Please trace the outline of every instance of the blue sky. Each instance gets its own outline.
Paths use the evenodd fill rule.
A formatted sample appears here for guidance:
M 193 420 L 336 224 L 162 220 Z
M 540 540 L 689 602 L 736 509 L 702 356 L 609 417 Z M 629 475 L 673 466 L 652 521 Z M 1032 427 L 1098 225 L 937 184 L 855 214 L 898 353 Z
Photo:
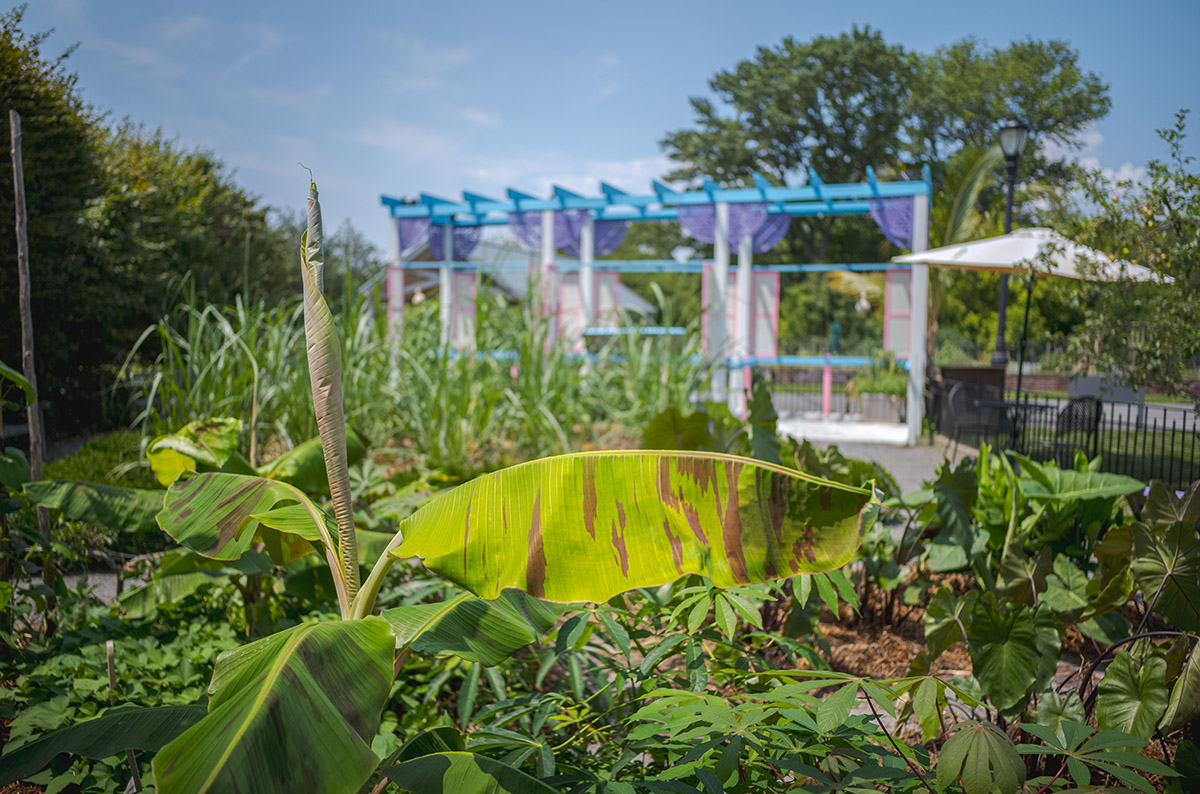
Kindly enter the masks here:
M 359 2 L 327 3 L 34 0 L 25 15 L 28 30 L 57 29 L 47 44 L 48 55 L 79 41 L 69 64 L 79 75 L 83 96 L 117 120 L 127 115 L 191 146 L 207 146 L 234 169 L 239 183 L 273 205 L 301 208 L 307 183 L 298 161 L 314 169 L 328 224 L 348 217 L 382 248 L 388 245 L 387 217 L 378 195 L 457 194 L 464 189 L 496 196 L 507 186 L 542 194 L 553 184 L 592 193 L 601 179 L 638 192 L 669 167 L 657 144 L 665 132 L 690 124 L 687 96 L 707 93 L 707 78 L 789 35 L 802 40 L 870 24 L 894 42 L 924 52 L 972 34 L 998 46 L 1023 37 L 1067 39 L 1080 53 L 1083 67 L 1097 72 L 1111 85 L 1112 112 L 1085 135 L 1079 157 L 1126 176 L 1163 151 L 1154 129 L 1168 125 L 1179 107 L 1196 108 L 1188 150 L 1200 155 L 1200 50 L 1193 39 L 1200 28 L 1200 0 L 936 2 L 771 2 L 612 0 L 606 3 L 530 2 Z

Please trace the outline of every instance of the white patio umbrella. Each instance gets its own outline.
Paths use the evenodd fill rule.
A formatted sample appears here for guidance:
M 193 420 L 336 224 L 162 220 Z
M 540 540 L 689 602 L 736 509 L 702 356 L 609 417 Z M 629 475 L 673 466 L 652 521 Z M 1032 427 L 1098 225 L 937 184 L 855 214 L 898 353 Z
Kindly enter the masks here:
M 895 257 L 891 261 L 898 263 L 918 264 L 1002 273 L 1028 272 L 1032 266 L 1034 274 L 1081 280 L 1112 281 L 1127 279 L 1138 281 L 1170 281 L 1143 266 L 1114 260 L 1105 254 L 1075 243 L 1049 228 L 1022 228 L 1000 236 L 962 243 Z M 1033 280 L 1028 279 L 1023 330 L 1019 350 L 1018 367 L 1017 402 L 1020 398 Z

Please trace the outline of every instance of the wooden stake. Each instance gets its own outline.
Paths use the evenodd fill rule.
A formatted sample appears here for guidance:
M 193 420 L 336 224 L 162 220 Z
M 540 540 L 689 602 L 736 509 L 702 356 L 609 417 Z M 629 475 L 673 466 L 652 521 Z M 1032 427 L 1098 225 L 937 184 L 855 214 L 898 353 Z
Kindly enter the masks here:
M 33 388 L 34 399 L 30 400 L 27 409 L 30 440 L 30 464 L 32 481 L 43 479 L 44 443 L 44 431 L 38 396 L 35 366 L 26 211 L 21 143 L 22 137 L 19 113 L 10 109 L 11 151 L 14 181 L 19 287 L 19 307 L 22 330 L 22 356 L 23 374 Z M 43 624 L 48 634 L 53 629 L 50 614 L 56 605 L 53 594 L 57 578 L 53 553 L 48 508 L 39 505 L 36 510 L 38 524 L 43 543 L 43 581 L 52 594 L 47 596 L 47 612 Z

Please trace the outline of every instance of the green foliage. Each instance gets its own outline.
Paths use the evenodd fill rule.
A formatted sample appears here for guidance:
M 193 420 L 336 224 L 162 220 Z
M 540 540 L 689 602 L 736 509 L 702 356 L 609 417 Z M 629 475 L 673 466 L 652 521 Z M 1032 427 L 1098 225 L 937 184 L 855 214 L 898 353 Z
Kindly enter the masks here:
M 1149 268 L 1160 279 L 1160 283 L 1136 283 L 1122 275 L 1119 284 L 1098 284 L 1089 289 L 1084 304 L 1087 319 L 1072 338 L 1071 351 L 1078 360 L 1099 371 L 1117 373 L 1132 386 L 1151 386 L 1187 397 L 1200 349 L 1200 332 L 1190 320 L 1200 305 L 1200 271 L 1198 249 L 1200 234 L 1200 175 L 1196 172 L 1193 158 L 1184 154 L 1187 110 L 1179 112 L 1173 125 L 1158 131 L 1167 148 L 1166 160 L 1150 160 L 1144 182 L 1116 182 L 1095 171 L 1080 178 L 1084 195 L 1097 209 L 1064 229 L 1072 239 L 1120 260 Z

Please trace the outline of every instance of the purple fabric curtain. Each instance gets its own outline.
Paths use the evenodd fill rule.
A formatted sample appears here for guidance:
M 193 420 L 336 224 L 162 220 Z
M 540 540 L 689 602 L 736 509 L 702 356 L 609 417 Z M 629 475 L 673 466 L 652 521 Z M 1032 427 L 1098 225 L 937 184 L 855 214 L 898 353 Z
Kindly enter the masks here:
M 482 228 L 478 226 L 471 227 L 454 227 L 452 234 L 452 261 L 466 261 L 481 239 Z M 444 226 L 432 226 L 429 237 L 429 246 L 431 255 L 434 261 L 443 261 L 443 250 Z
M 623 241 L 629 228 L 629 222 L 620 220 L 597 220 L 594 224 L 594 256 L 599 257 L 612 253 Z M 570 256 L 576 257 L 580 254 L 579 235 L 585 217 L 581 214 L 578 221 L 578 226 L 575 230 L 574 237 L 561 247 L 564 253 Z
M 415 218 L 395 218 L 399 239 L 399 246 L 402 254 L 411 254 L 425 245 L 428 241 L 432 223 L 429 217 L 419 217 Z
M 701 243 L 713 243 L 715 238 L 715 205 L 711 204 L 683 205 L 677 207 L 678 219 L 685 234 Z M 728 239 L 732 248 L 736 249 L 737 243 L 744 235 L 754 235 L 767 219 L 767 207 L 765 203 L 731 204 L 729 208 L 729 222 Z
M 542 240 L 541 211 L 530 211 L 528 212 L 514 212 L 508 214 L 508 226 L 519 241 L 530 248 L 540 249 Z M 556 211 L 554 215 L 554 248 L 565 248 L 568 242 L 578 240 L 578 230 L 582 223 L 579 211 Z
M 871 215 L 887 239 L 899 248 L 910 249 L 912 242 L 912 228 L 915 197 L 886 198 L 871 199 L 869 203 Z
M 790 225 L 791 216 L 785 213 L 768 215 L 753 235 L 752 244 L 754 253 L 763 253 L 770 250 L 782 240 Z

